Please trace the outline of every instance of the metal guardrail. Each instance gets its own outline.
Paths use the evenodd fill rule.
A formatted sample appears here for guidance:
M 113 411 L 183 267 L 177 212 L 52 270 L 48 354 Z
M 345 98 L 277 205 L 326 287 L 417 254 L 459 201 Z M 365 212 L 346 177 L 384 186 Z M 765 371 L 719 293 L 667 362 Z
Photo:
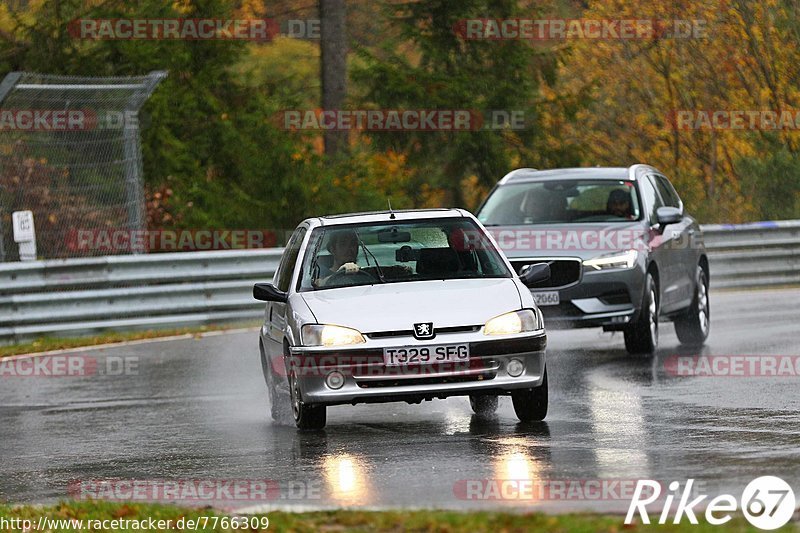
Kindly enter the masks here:
M 703 230 L 710 263 L 711 283 L 712 288 L 754 288 L 795 284 L 800 284 L 800 221 L 763 222 L 734 225 L 704 225 Z
M 281 253 L 280 249 L 202 252 L 100 257 L 94 258 L 40 261 L 28 263 L 0 263 L 0 342 L 14 342 L 42 336 L 73 336 L 106 330 L 128 330 L 173 327 L 252 320 L 263 314 L 263 304 L 252 299 L 252 283 L 270 280 L 277 267 Z
M 130 330 L 255 320 L 263 314 L 263 304 L 252 299 L 252 283 L 271 279 L 280 259 L 281 249 L 176 253 L 41 261 L 26 263 L 0 263 L 0 343 L 16 342 L 41 336 L 72 336 L 106 330 Z M 800 220 L 736 225 L 703 226 L 710 262 L 712 288 L 752 288 L 800 283 Z

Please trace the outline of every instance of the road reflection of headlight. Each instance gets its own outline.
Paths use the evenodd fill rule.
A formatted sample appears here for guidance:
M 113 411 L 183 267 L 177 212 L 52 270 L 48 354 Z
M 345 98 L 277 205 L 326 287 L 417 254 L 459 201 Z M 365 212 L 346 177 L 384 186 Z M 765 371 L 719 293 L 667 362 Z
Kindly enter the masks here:
M 348 454 L 338 454 L 340 455 L 326 456 L 323 460 L 324 476 L 331 497 L 339 503 L 351 505 L 360 505 L 368 503 L 369 489 L 365 465 L 359 457 Z
M 521 452 L 511 452 L 502 458 L 505 474 L 504 478 L 507 479 L 519 480 L 524 479 L 531 479 L 532 473 L 532 467 L 530 459 L 526 455 Z
M 539 478 L 541 474 L 539 462 L 528 453 L 528 447 L 524 445 L 525 439 L 514 437 L 504 437 L 496 441 L 500 448 L 494 463 L 495 478 L 504 492 L 502 498 L 512 500 L 527 500 L 539 498 L 538 488 L 540 484 Z
M 528 480 L 534 479 L 538 474 L 538 464 L 536 460 L 530 456 L 524 439 L 517 437 L 506 437 L 498 439 L 498 443 L 504 448 L 501 449 L 497 460 L 496 471 L 499 478 L 519 480 L 523 479 Z

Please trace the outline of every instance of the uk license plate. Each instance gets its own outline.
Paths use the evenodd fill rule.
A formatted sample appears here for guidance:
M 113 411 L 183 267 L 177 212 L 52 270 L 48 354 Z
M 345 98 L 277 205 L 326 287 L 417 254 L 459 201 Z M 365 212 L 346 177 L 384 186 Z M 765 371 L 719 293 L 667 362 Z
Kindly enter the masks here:
M 412 346 L 384 348 L 384 362 L 386 366 L 396 366 L 422 364 L 431 364 L 451 362 L 467 362 L 469 359 L 469 344 L 452 344 L 450 345 Z
M 532 292 L 533 297 L 535 302 L 537 306 L 543 306 L 558 305 L 560 302 L 559 291 L 546 291 L 544 292 Z

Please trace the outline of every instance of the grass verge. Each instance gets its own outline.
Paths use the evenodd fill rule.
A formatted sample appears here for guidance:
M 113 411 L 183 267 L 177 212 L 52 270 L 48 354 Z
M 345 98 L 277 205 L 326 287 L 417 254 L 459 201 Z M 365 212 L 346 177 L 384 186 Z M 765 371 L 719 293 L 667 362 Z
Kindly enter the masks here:
M 152 339 L 183 335 L 196 335 L 200 336 L 205 333 L 232 329 L 258 327 L 260 322 L 253 321 L 220 325 L 210 325 L 158 330 L 148 330 L 128 332 L 109 332 L 93 336 L 66 338 L 43 337 L 29 342 L 4 346 L 0 346 L 0 358 L 13 355 L 19 355 L 46 351 L 77 348 L 83 347 L 117 343 L 135 340 Z
M 713 526 L 703 522 L 694 526 L 684 519 L 684 523 L 679 525 L 648 526 L 639 524 L 624 525 L 622 516 L 583 514 L 550 515 L 538 513 L 471 512 L 439 511 L 333 511 L 298 513 L 273 512 L 265 514 L 269 521 L 266 528 L 263 520 L 252 522 L 245 528 L 233 527 L 228 523 L 223 524 L 222 517 L 228 516 L 209 509 L 190 509 L 165 505 L 94 502 L 66 502 L 49 507 L 0 505 L 0 530 L 13 531 L 22 527 L 10 527 L 10 519 L 29 520 L 35 531 L 42 516 L 52 520 L 83 520 L 83 531 L 127 531 L 139 529 L 134 527 L 123 528 L 124 523 L 118 523 L 116 529 L 110 521 L 100 528 L 93 528 L 88 520 L 171 520 L 172 527 L 155 529 L 173 531 L 191 530 L 204 531 L 269 531 L 314 532 L 321 531 L 344 532 L 396 532 L 400 531 L 439 532 L 516 532 L 539 531 L 568 532 L 596 532 L 645 531 L 702 533 L 716 531 L 758 531 L 740 517 L 722 526 Z M 78 527 L 48 521 L 44 527 L 54 532 L 74 532 Z M 193 528 L 188 525 L 188 520 L 195 520 L 199 527 Z M 794 525 L 790 524 L 783 529 L 794 530 Z M 179 527 L 181 518 L 183 527 Z

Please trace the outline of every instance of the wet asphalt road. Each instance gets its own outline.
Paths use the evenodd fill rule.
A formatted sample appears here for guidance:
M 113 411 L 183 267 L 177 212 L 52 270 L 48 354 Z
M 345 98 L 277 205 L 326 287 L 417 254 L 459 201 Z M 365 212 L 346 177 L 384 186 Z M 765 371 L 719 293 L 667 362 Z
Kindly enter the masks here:
M 475 498 L 492 494 L 486 481 L 471 499 L 463 499 L 464 480 L 534 479 L 542 486 L 556 481 L 657 479 L 665 481 L 698 478 L 712 495 L 727 491 L 737 495 L 751 478 L 775 473 L 800 490 L 800 377 L 672 377 L 664 368 L 671 355 L 690 353 L 680 348 L 671 324 L 662 324 L 661 347 L 654 358 L 632 358 L 625 353 L 621 337 L 593 330 L 549 332 L 550 412 L 544 424 L 518 425 L 508 398 L 502 398 L 497 417 L 485 421 L 473 416 L 465 397 L 412 405 L 403 403 L 329 408 L 326 431 L 305 434 L 269 421 L 266 393 L 257 356 L 257 333 L 248 332 L 78 352 L 97 358 L 102 369 L 105 358 L 137 358 L 138 367 L 132 375 L 47 378 L 0 377 L 0 502 L 47 502 L 65 498 L 69 481 L 117 478 L 143 480 L 270 479 L 278 483 L 282 498 L 268 501 L 266 507 L 431 507 L 473 509 L 503 506 L 560 510 L 575 509 L 626 510 L 628 499 L 599 501 L 573 494 L 566 500 L 556 496 L 504 500 Z M 800 355 L 800 289 L 712 293 L 712 333 L 703 355 Z M 220 507 L 241 507 L 260 502 L 216 502 Z

